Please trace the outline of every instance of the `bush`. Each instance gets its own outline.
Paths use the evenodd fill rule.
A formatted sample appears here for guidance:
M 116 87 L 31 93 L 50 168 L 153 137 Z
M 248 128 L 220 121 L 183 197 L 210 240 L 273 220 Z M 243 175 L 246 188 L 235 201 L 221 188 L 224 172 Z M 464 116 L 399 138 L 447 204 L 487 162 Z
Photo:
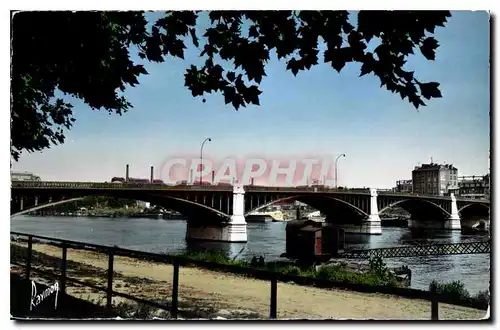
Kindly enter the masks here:
M 489 305 L 490 301 L 490 295 L 489 291 L 479 291 L 472 299 L 480 303 L 485 303 L 483 304 Z
M 336 265 L 330 265 L 328 266 L 324 266 L 320 268 L 319 269 L 316 273 L 316 277 L 320 279 L 329 280 L 337 279 L 343 276 L 339 274 L 345 273 L 345 269 L 344 271 L 340 266 Z
M 302 272 L 300 268 L 296 266 L 290 265 L 287 266 L 282 268 L 277 271 L 285 275 L 294 275 L 298 276 L 301 275 Z
M 465 288 L 465 284 L 459 281 L 454 281 L 450 283 L 440 283 L 434 280 L 429 284 L 429 291 L 431 291 L 435 288 L 438 295 L 455 300 L 462 300 L 470 298 L 470 294 Z
M 476 294 L 477 295 L 471 296 L 470 293 L 465 289 L 465 285 L 460 281 L 456 281 L 449 283 L 440 283 L 434 280 L 429 284 L 429 291 L 432 291 L 434 287 L 438 295 L 443 297 L 457 301 L 467 301 L 483 306 L 478 308 L 486 308 L 490 303 L 490 296 L 489 291 L 481 291 Z
M 395 286 L 397 282 L 397 278 L 395 274 L 389 269 L 381 257 L 378 256 L 370 258 L 369 264 L 370 268 L 370 273 L 380 280 L 382 283 L 382 285 L 388 285 Z
M 327 280 L 344 283 L 365 285 L 376 286 L 389 286 L 393 287 L 397 285 L 396 281 L 391 278 L 387 276 L 381 276 L 379 272 L 360 273 L 347 271 L 340 265 L 333 265 L 331 266 L 326 266 L 322 267 L 316 272 L 314 277 L 320 279 Z
M 285 275 L 289 275 L 304 276 L 303 274 L 303 270 L 299 267 L 285 262 L 267 262 L 265 266 L 267 270 L 281 274 Z

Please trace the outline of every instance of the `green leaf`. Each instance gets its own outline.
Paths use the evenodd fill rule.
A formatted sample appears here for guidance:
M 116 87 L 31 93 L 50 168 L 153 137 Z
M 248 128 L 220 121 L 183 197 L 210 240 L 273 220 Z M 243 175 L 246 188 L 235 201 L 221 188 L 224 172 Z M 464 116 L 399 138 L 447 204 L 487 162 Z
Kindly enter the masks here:
M 293 75 L 296 76 L 299 70 L 300 63 L 299 65 L 298 61 L 294 58 L 292 58 L 288 63 L 286 69 L 292 71 Z
M 438 47 L 439 46 L 437 40 L 432 37 L 429 37 L 425 39 L 423 43 L 420 47 L 420 49 L 423 55 L 429 60 L 435 60 L 435 51 Z
M 236 78 L 235 73 L 236 72 L 230 71 L 228 72 L 227 72 L 226 76 L 229 81 L 234 82 Z
M 224 94 L 225 104 L 229 104 L 229 103 L 233 102 L 233 101 L 235 97 L 235 88 L 231 86 L 228 86 L 224 88 Z
M 260 91 L 256 85 L 253 85 L 248 88 L 247 93 L 249 96 L 250 101 L 249 102 L 256 105 L 260 105 L 259 96 L 262 92 Z
M 441 98 L 442 96 L 441 91 L 440 93 L 439 86 L 440 84 L 435 82 L 432 82 L 428 83 L 419 83 L 419 85 L 421 92 L 422 96 L 427 99 L 436 98 Z
M 256 25 L 252 25 L 249 29 L 249 37 L 254 38 L 255 38 L 259 37 L 259 33 L 257 29 L 257 26 Z
M 367 62 L 364 62 L 361 67 L 360 77 L 365 75 L 373 71 L 372 66 L 371 68 L 371 63 Z

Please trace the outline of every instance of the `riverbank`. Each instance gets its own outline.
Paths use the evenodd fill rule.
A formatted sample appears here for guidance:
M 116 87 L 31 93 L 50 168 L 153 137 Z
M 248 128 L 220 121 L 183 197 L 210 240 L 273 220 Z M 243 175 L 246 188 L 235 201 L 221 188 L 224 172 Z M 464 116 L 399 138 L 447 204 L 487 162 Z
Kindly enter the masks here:
M 392 295 L 363 293 L 337 289 L 322 289 L 279 282 L 278 287 L 278 318 L 337 319 L 377 319 L 424 320 L 430 319 L 430 301 L 404 298 Z M 269 314 L 269 301 L 270 291 L 269 282 L 225 273 L 220 273 L 192 267 L 181 267 L 179 281 L 179 301 L 182 308 L 194 306 L 206 317 L 221 316 L 227 318 L 267 318 Z M 114 290 L 145 298 L 166 301 L 170 300 L 173 266 L 116 256 L 114 270 L 117 274 Z M 105 272 L 107 268 L 107 256 L 91 252 L 69 249 L 67 257 L 72 262 L 68 271 L 70 277 L 81 280 L 86 280 L 105 283 Z M 440 319 L 479 319 L 486 315 L 484 311 L 453 305 L 439 304 Z M 90 289 L 68 286 L 68 293 L 86 299 L 103 300 L 104 294 L 94 292 Z M 33 243 L 33 250 L 53 258 L 60 258 L 61 252 L 59 248 L 47 244 Z M 33 267 L 56 268 L 61 264 L 56 262 L 51 265 L 43 259 L 33 263 Z M 124 303 L 121 298 L 113 298 L 114 304 Z M 11 246 L 27 246 L 23 243 L 11 243 Z M 91 266 L 91 271 L 81 271 Z M 16 267 L 11 267 L 11 271 L 16 271 Z
M 101 218 L 141 218 L 172 220 L 184 220 L 183 216 L 179 214 L 170 212 L 163 213 L 145 212 L 141 209 L 137 210 L 133 209 L 124 211 L 125 210 L 113 210 L 115 209 L 106 210 L 102 210 L 94 211 L 69 213 L 61 212 L 53 212 L 49 213 L 40 211 L 34 214 L 28 214 L 24 216 L 37 217 L 74 217 Z

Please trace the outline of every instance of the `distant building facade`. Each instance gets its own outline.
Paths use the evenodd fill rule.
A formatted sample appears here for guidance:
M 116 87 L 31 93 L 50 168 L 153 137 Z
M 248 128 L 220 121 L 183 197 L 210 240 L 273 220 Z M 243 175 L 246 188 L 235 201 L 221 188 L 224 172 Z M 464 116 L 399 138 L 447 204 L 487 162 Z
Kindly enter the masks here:
M 32 173 L 26 172 L 15 172 L 11 171 L 11 181 L 41 181 L 41 178 L 38 176 Z
M 458 169 L 452 166 L 454 165 L 430 163 L 431 164 L 423 164 L 420 166 L 416 166 L 412 172 L 412 179 L 413 193 L 425 195 L 430 195 L 443 196 L 452 193 L 457 193 L 459 189 L 458 184 Z
M 491 183 L 491 178 L 489 173 L 483 177 L 483 180 L 485 188 L 485 198 L 489 200 L 490 199 Z
M 461 197 L 477 199 L 489 199 L 490 195 L 490 181 L 489 174 L 482 176 L 464 176 L 460 177 L 458 182 L 459 190 L 458 195 Z
M 406 193 L 410 193 L 413 192 L 413 185 L 412 180 L 400 180 L 396 181 L 396 186 L 393 190 L 396 192 Z

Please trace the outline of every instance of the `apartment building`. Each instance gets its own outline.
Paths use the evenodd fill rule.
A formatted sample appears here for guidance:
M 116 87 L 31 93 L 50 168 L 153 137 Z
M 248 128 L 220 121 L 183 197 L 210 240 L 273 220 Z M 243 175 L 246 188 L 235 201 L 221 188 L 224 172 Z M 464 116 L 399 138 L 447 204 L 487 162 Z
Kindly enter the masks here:
M 459 190 L 458 195 L 461 197 L 477 199 L 489 199 L 490 193 L 490 181 L 489 174 L 482 176 L 463 176 L 459 178 L 458 184 Z
M 416 166 L 412 172 L 412 182 L 413 192 L 417 194 L 443 196 L 452 192 L 457 193 L 459 189 L 458 186 L 458 170 L 452 164 L 441 164 L 432 163 L 428 164 L 423 164 L 420 166 Z

